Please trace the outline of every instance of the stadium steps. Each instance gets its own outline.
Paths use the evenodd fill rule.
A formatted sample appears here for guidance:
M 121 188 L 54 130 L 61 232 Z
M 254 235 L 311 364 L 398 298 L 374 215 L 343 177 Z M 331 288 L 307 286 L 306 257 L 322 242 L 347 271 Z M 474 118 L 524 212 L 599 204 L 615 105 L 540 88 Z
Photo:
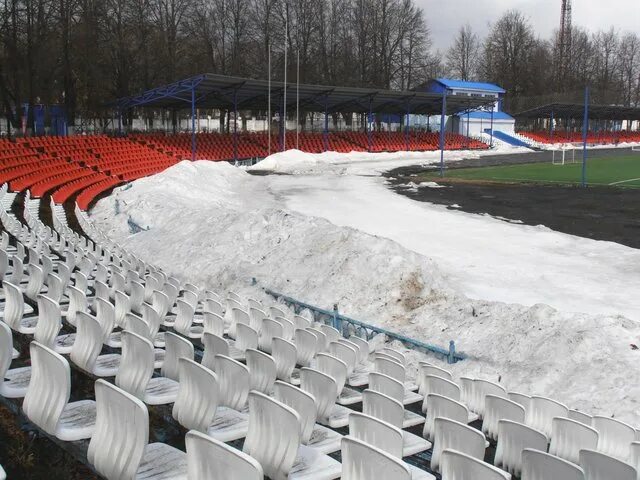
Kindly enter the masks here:
M 534 149 L 532 146 L 524 141 L 517 138 L 502 131 L 494 130 L 492 135 L 499 140 L 508 144 L 515 147 L 524 147 Z M 485 129 L 485 133 L 491 134 L 491 129 Z

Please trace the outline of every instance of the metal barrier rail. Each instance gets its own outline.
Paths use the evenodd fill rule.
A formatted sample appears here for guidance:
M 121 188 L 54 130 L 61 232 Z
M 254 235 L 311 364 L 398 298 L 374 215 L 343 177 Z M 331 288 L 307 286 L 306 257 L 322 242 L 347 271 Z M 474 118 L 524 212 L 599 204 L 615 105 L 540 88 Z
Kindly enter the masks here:
M 268 294 L 294 308 L 295 313 L 299 313 L 304 309 L 311 311 L 314 315 L 314 320 L 330 324 L 344 335 L 348 334 L 355 334 L 368 340 L 375 334 L 383 334 L 391 339 L 399 341 L 409 348 L 437 354 L 446 357 L 449 364 L 455 363 L 468 357 L 464 353 L 456 351 L 455 342 L 451 339 L 448 349 L 436 346 L 372 325 L 347 317 L 339 313 L 337 305 L 334 305 L 333 310 L 329 310 L 314 306 L 266 288 L 263 290 Z M 349 332 L 344 330 L 352 330 Z

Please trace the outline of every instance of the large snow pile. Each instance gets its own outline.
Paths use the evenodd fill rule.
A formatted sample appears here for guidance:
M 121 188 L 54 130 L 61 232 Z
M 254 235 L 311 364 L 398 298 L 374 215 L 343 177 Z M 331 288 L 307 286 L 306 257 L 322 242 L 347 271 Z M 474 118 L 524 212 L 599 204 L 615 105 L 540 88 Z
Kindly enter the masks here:
M 282 176 L 257 177 L 223 163 L 184 162 L 158 175 L 134 182 L 130 188 L 116 189 L 113 195 L 99 202 L 90 218 L 113 239 L 147 260 L 184 279 L 218 290 L 234 289 L 256 297 L 267 298 L 258 287 L 250 284 L 255 276 L 259 284 L 325 308 L 339 302 L 341 312 L 444 347 L 451 338 L 470 358 L 451 367 L 456 375 L 476 376 L 500 382 L 510 390 L 550 396 L 591 414 L 602 413 L 640 425 L 640 381 L 637 368 L 640 353 L 629 346 L 640 341 L 640 324 L 618 315 L 562 312 L 546 305 L 527 306 L 467 298 L 454 278 L 431 259 L 395 241 L 294 211 L 288 205 L 297 192 L 304 200 L 310 185 L 292 183 L 285 192 Z M 335 197 L 338 204 L 343 191 L 329 187 L 339 176 L 330 176 L 323 199 Z M 348 211 L 354 204 L 350 198 L 343 207 Z M 530 269 L 536 269 L 535 256 L 532 252 Z M 415 235 L 409 226 L 403 235 Z M 380 180 L 379 191 L 387 191 Z M 387 201 L 396 195 L 388 191 Z M 495 219 L 478 218 L 492 223 Z

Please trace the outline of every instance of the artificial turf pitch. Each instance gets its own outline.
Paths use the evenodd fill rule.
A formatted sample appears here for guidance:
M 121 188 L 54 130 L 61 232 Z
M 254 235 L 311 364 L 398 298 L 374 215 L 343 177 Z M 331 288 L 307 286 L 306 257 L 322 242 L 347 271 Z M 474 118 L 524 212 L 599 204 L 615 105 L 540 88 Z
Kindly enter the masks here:
M 567 163 L 563 165 L 555 165 L 550 162 L 496 166 L 473 168 L 448 169 L 445 174 L 446 178 L 474 181 L 479 181 L 503 183 L 539 183 L 575 185 L 581 183 L 582 173 L 582 163 L 581 158 L 574 163 Z M 635 152 L 627 156 L 611 158 L 588 158 L 586 176 L 588 185 L 597 186 L 607 186 L 629 188 L 640 188 L 640 152 Z M 433 174 L 428 174 L 429 179 L 435 179 Z

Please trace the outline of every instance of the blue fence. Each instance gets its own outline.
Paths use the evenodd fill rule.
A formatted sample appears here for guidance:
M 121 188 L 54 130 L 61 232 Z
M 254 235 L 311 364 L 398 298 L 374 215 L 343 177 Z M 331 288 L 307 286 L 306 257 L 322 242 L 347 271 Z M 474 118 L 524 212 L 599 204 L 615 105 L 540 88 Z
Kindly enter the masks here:
M 297 314 L 306 309 L 310 311 L 314 316 L 314 320 L 326 323 L 331 325 L 341 332 L 343 336 L 347 337 L 354 334 L 365 339 L 369 340 L 376 334 L 382 334 L 393 340 L 400 341 L 408 348 L 439 355 L 447 358 L 448 363 L 452 364 L 457 362 L 466 358 L 464 353 L 456 351 L 455 342 L 451 339 L 448 349 L 436 346 L 372 325 L 347 317 L 339 313 L 337 305 L 334 305 L 333 310 L 328 310 L 308 304 L 269 289 L 265 289 L 266 293 L 281 301 L 294 309 Z

